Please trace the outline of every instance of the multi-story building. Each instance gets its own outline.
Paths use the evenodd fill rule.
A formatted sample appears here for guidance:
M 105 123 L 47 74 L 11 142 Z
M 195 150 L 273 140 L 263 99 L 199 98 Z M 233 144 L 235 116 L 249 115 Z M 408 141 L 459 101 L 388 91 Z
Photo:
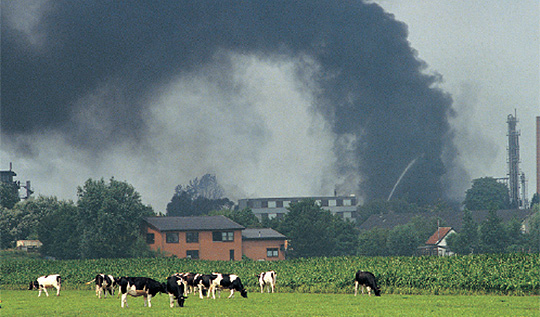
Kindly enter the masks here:
M 274 198 L 260 198 L 240 199 L 237 206 L 241 209 L 250 208 L 256 217 L 261 221 L 265 219 L 282 218 L 288 211 L 287 207 L 292 203 L 298 202 L 307 199 L 316 200 L 314 201 L 325 210 L 329 210 L 332 214 L 337 215 L 352 221 L 356 221 L 357 198 L 353 195 L 350 196 L 330 196 L 308 197 L 296 197 Z
M 255 260 L 285 260 L 285 253 L 286 237 L 275 230 L 267 228 L 255 229 L 248 229 L 224 216 L 200 216 L 198 217 L 149 217 L 145 219 L 146 242 L 152 250 L 161 251 L 166 254 L 180 258 L 185 258 L 209 260 L 241 260 L 243 255 Z

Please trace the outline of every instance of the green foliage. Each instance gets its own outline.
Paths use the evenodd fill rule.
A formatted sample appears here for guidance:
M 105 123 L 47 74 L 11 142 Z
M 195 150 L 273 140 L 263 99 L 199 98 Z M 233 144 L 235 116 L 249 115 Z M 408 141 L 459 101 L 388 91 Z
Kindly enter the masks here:
M 241 210 L 235 209 L 224 209 L 212 211 L 208 215 L 222 215 L 227 217 L 237 223 L 247 228 L 261 228 L 262 226 L 257 217 L 255 216 L 250 208 L 246 208 Z
M 537 193 L 535 193 L 532 198 L 531 201 L 530 206 L 531 204 L 531 208 L 535 207 L 533 206 L 538 206 L 540 203 L 540 195 Z
M 137 242 L 141 234 L 141 226 L 145 217 L 154 216 L 151 207 L 143 205 L 140 196 L 131 185 L 112 179 L 107 184 L 103 179 L 96 181 L 90 179 L 86 181 L 83 187 L 78 187 L 77 193 L 79 198 L 77 209 L 79 248 L 81 258 L 95 258 L 100 257 L 107 258 L 130 257 L 133 253 L 133 249 L 141 244 Z
M 526 245 L 531 252 L 540 252 L 540 207 L 537 203 L 536 208 L 536 212 L 530 217 L 529 224 L 529 232 L 530 233 L 526 234 L 525 240 L 527 243 Z
M 389 230 L 381 228 L 374 228 L 367 231 L 362 231 L 359 236 L 358 254 L 365 256 L 385 256 L 390 254 L 389 250 L 387 249 L 387 245 L 386 241 L 388 240 Z
M 4 209 L 0 215 L 1 245 L 2 248 L 10 248 L 15 246 L 15 241 L 26 239 L 37 239 L 38 236 L 37 229 L 43 217 L 51 213 L 54 209 L 55 203 L 58 201 L 53 197 L 48 197 L 40 196 L 37 198 L 31 198 L 15 205 L 13 209 Z
M 471 188 L 466 191 L 466 195 L 464 203 L 465 207 L 470 210 L 508 209 L 510 208 L 509 193 L 508 187 L 501 183 L 497 182 L 497 180 L 491 177 L 485 177 L 474 180 Z
M 471 212 L 466 208 L 463 213 L 463 224 L 461 232 L 451 235 L 447 238 L 447 242 L 449 247 L 453 252 L 461 254 L 469 254 L 482 251 L 478 249 L 478 226 L 472 218 Z
M 217 272 L 237 274 L 250 292 L 259 289 L 255 274 L 272 269 L 278 273 L 277 286 L 278 292 L 323 293 L 352 293 L 354 274 L 358 269 L 374 272 L 384 295 L 393 293 L 398 294 L 499 294 L 540 295 L 540 254 L 516 254 L 495 254 L 442 257 L 431 256 L 421 257 L 323 257 L 303 258 L 281 261 L 210 261 L 168 258 L 79 260 L 52 261 L 27 259 L 5 259 L 0 267 L 3 289 L 23 288 L 31 280 L 45 272 L 54 272 L 62 275 L 64 282 L 64 289 L 90 289 L 85 283 L 91 280 L 98 273 L 107 273 L 116 276 L 146 276 L 162 281 L 175 272 L 191 272 L 204 273 Z
M 506 233 L 500 219 L 498 218 L 495 210 L 491 209 L 486 220 L 480 225 L 479 230 L 479 242 L 480 248 L 482 253 L 497 253 L 504 252 L 506 241 Z
M 355 254 L 355 246 L 357 243 L 357 232 L 352 223 L 346 222 L 338 216 L 334 216 L 328 211 L 323 209 L 312 200 L 305 200 L 297 203 L 293 203 L 288 207 L 289 211 L 278 224 L 274 229 L 280 232 L 286 236 L 291 240 L 292 249 L 287 255 L 291 257 L 305 257 L 326 256 Z
M 80 257 L 80 251 L 78 247 L 80 239 L 78 233 L 78 213 L 77 208 L 73 202 L 69 201 L 57 201 L 53 201 L 56 205 L 53 211 L 44 216 L 37 228 L 39 239 L 43 244 L 40 251 L 41 254 L 51 256 L 62 259 L 74 259 Z
M 223 188 L 219 185 L 215 176 L 211 174 L 205 174 L 200 180 L 196 178 L 190 181 L 189 185 L 179 185 L 175 188 L 175 192 L 171 200 L 167 205 L 167 216 L 196 216 L 207 215 L 212 211 L 224 209 L 231 209 L 233 203 L 227 198 L 223 198 Z
M 0 207 L 3 207 L 8 209 L 12 209 L 15 205 L 17 203 L 20 201 L 18 190 L 16 185 L 4 182 L 0 182 Z

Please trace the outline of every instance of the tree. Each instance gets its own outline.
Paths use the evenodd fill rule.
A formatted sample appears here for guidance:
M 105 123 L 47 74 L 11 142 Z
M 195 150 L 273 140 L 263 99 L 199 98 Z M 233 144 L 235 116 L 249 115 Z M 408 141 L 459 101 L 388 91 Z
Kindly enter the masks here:
M 417 249 L 421 242 L 418 240 L 418 236 L 413 225 L 409 223 L 405 225 L 399 225 L 393 228 L 389 233 L 387 241 L 387 248 L 389 251 L 390 255 L 401 256 L 407 256 L 414 255 Z
M 490 209 L 488 215 L 487 219 L 480 225 L 479 230 L 479 242 L 482 253 L 498 253 L 503 252 L 506 242 L 506 233 L 500 219 L 498 217 L 495 209 Z
M 373 229 L 361 232 L 359 236 L 358 254 L 365 256 L 386 256 L 390 254 L 387 248 L 387 242 L 389 233 L 389 229 L 377 228 L 373 228 Z
M 83 187 L 78 187 L 77 192 L 78 197 L 77 208 L 78 227 L 81 258 L 108 258 L 133 257 L 148 250 L 141 250 L 141 227 L 144 217 L 155 216 L 151 207 L 143 205 L 140 196 L 131 185 L 111 178 L 108 184 L 103 179 L 96 181 L 90 179 L 86 181 Z
M 190 181 L 189 185 L 184 186 L 178 185 L 175 189 L 171 202 L 168 203 L 166 208 L 167 212 L 167 216 L 194 216 L 207 215 L 212 211 L 224 209 L 230 209 L 234 204 L 227 198 L 222 198 L 223 190 L 219 184 L 218 185 L 215 175 L 207 174 L 200 179 L 196 178 Z
M 532 198 L 531 200 L 531 204 L 530 205 L 532 209 L 534 206 L 539 204 L 540 202 L 540 195 L 537 193 L 535 193 Z
M 528 249 L 532 252 L 540 252 L 540 205 L 538 204 L 533 208 L 536 209 L 535 213 L 531 217 L 529 223 L 529 232 L 526 236 L 526 240 L 528 243 Z
M 447 238 L 447 242 L 449 247 L 453 252 L 461 254 L 468 254 L 478 252 L 478 226 L 472 218 L 471 212 L 466 208 L 463 213 L 463 225 L 461 231 L 455 234 L 451 235 Z
M 14 247 L 16 240 L 33 239 L 38 239 L 38 234 L 37 229 L 39 226 L 43 217 L 54 211 L 56 198 L 40 196 L 37 198 L 32 198 L 21 202 L 15 205 L 13 209 L 5 209 L 0 216 L 0 229 L 2 233 L 1 241 L 2 247 Z
M 350 246 L 357 244 L 357 233 L 352 224 L 344 224 L 345 221 L 338 216 L 334 216 L 328 211 L 323 209 L 313 200 L 304 200 L 297 203 L 292 203 L 288 208 L 289 211 L 279 223 L 276 229 L 291 240 L 293 250 L 289 253 L 291 257 L 310 257 L 323 256 L 346 255 L 355 253 L 355 248 Z
M 496 179 L 489 177 L 485 177 L 473 180 L 472 187 L 466 191 L 466 195 L 464 203 L 465 207 L 470 210 L 486 210 L 494 208 L 497 209 L 510 209 L 509 192 L 508 188 L 505 184 L 499 183 Z
M 4 182 L 0 182 L 0 207 L 3 207 L 8 209 L 12 209 L 15 205 L 17 203 L 21 200 L 20 199 L 17 187 L 15 184 L 8 183 Z
M 54 257 L 60 259 L 76 259 L 80 257 L 79 241 L 80 237 L 77 231 L 78 227 L 78 214 L 76 205 L 71 201 L 57 201 L 55 198 L 54 202 L 56 206 L 53 211 L 42 218 L 37 229 L 39 239 L 43 244 L 40 250 L 40 254 Z

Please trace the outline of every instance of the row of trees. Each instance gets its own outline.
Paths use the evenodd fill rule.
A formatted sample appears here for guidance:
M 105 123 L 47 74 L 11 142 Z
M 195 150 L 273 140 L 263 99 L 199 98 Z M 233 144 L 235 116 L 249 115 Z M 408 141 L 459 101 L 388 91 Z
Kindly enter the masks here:
M 469 210 L 465 209 L 463 215 L 463 226 L 460 232 L 449 236 L 446 240 L 451 251 L 461 254 L 480 253 L 530 252 L 540 252 L 540 209 L 537 204 L 534 208 L 536 211 L 528 222 L 528 232 L 522 233 L 522 223 L 516 219 L 504 224 L 497 216 L 495 209 L 491 209 L 486 220 L 479 224 L 474 221 Z
M 155 215 L 151 208 L 142 204 L 140 196 L 131 185 L 113 179 L 109 181 L 88 179 L 83 186 L 77 189 L 78 203 L 68 200 L 59 200 L 55 197 L 47 197 L 41 196 L 23 201 L 16 204 L 10 209 L 3 206 L 0 215 L 1 248 L 13 247 L 16 240 L 23 239 L 38 239 L 44 244 L 40 250 L 43 255 L 64 259 L 108 258 L 142 256 L 151 255 L 141 235 L 141 225 L 144 217 Z

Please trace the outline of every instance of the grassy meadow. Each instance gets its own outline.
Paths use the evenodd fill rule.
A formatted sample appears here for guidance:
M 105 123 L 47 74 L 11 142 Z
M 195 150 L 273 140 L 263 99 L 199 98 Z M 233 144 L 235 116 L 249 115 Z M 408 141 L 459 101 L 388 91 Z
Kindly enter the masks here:
M 88 290 L 64 290 L 59 297 L 53 295 L 37 297 L 37 291 L 15 290 L 0 291 L 1 305 L 0 315 L 5 316 L 113 316 L 169 316 L 178 315 L 201 316 L 301 316 L 442 316 L 540 316 L 540 297 L 536 296 L 463 295 L 384 295 L 380 297 L 363 295 L 337 294 L 279 293 L 274 294 L 251 292 L 246 300 L 238 295 L 228 300 L 224 292 L 222 298 L 202 300 L 195 296 L 189 296 L 183 308 L 178 307 L 170 308 L 168 295 L 161 294 L 152 299 L 152 307 L 143 307 L 143 297 L 128 297 L 128 307 L 121 309 L 120 299 L 115 296 L 99 300 L 89 285 Z

